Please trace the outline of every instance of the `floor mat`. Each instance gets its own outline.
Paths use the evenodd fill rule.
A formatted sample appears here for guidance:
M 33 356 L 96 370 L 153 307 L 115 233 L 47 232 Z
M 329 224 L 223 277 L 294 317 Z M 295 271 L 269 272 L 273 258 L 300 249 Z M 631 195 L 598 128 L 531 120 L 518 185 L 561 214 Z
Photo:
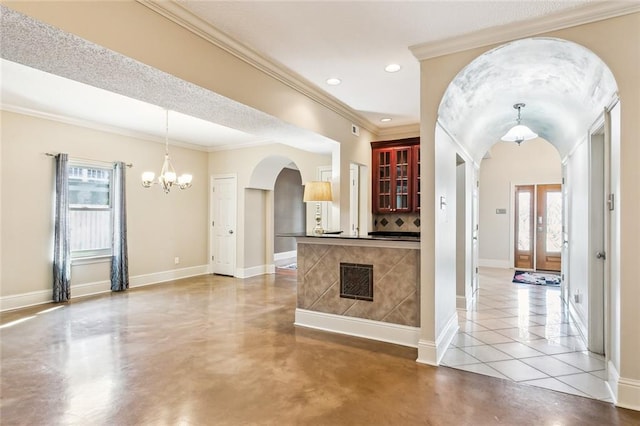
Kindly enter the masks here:
M 558 273 L 550 272 L 540 272 L 520 271 L 516 271 L 513 278 L 512 282 L 521 284 L 544 285 L 555 286 L 559 286 L 561 281 L 561 277 Z

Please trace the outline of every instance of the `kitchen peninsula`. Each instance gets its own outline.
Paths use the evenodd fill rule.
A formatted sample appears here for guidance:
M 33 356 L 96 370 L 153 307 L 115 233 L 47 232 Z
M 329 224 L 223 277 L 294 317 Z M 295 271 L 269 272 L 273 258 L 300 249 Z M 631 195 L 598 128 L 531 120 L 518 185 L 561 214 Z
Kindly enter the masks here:
M 420 239 L 415 236 L 345 236 L 333 234 L 318 236 L 297 235 L 298 294 L 295 324 L 297 325 L 415 347 L 418 343 L 420 320 L 420 295 L 419 288 L 420 266 Z

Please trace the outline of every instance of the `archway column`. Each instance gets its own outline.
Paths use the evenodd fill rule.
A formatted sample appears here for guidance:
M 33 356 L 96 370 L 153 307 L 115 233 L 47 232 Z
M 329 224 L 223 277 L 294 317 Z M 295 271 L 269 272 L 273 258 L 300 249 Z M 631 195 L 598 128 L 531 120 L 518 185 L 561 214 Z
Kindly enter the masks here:
M 448 136 L 437 125 L 437 117 L 439 101 L 431 102 L 442 98 L 449 82 L 433 77 L 441 74 L 437 67 L 432 64 L 421 63 L 421 108 L 422 112 L 421 129 L 421 300 L 421 327 L 417 362 L 433 365 L 439 364 L 458 328 L 455 293 L 456 289 L 456 266 L 455 262 L 456 238 L 455 228 L 456 224 L 456 150 Z

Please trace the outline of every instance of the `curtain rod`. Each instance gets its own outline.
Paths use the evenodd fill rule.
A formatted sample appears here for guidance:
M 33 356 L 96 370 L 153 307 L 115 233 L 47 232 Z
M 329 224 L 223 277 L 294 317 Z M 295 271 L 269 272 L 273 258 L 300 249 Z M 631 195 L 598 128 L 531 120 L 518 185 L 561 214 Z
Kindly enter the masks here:
M 79 157 L 69 156 L 73 159 L 83 160 L 88 161 L 106 164 L 112 164 L 115 162 L 111 162 L 105 161 L 92 159 Z M 46 152 L 45 155 L 53 157 L 57 156 L 59 154 L 50 153 Z M 133 163 L 125 163 L 125 165 L 129 168 L 133 167 Z

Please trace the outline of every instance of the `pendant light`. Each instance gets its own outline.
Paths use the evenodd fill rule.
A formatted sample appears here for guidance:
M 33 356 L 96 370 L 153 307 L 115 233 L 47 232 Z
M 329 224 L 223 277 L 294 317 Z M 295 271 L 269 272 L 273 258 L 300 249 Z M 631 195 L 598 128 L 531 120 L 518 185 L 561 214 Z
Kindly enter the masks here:
M 539 136 L 526 126 L 521 124 L 521 109 L 525 107 L 525 103 L 517 103 L 513 105 L 513 109 L 517 109 L 518 113 L 516 126 L 512 127 L 504 136 L 502 136 L 501 140 L 511 142 L 515 142 L 519 145 L 524 141 L 533 139 Z
M 162 187 L 165 193 L 169 193 L 173 185 L 175 185 L 181 189 L 186 189 L 192 186 L 192 174 L 183 174 L 178 177 L 171 163 L 169 155 L 168 133 L 169 111 L 166 111 L 165 130 L 165 154 L 162 168 L 157 180 L 155 180 L 155 172 L 144 172 L 142 175 L 142 183 L 143 187 L 148 188 L 155 184 L 160 184 Z

